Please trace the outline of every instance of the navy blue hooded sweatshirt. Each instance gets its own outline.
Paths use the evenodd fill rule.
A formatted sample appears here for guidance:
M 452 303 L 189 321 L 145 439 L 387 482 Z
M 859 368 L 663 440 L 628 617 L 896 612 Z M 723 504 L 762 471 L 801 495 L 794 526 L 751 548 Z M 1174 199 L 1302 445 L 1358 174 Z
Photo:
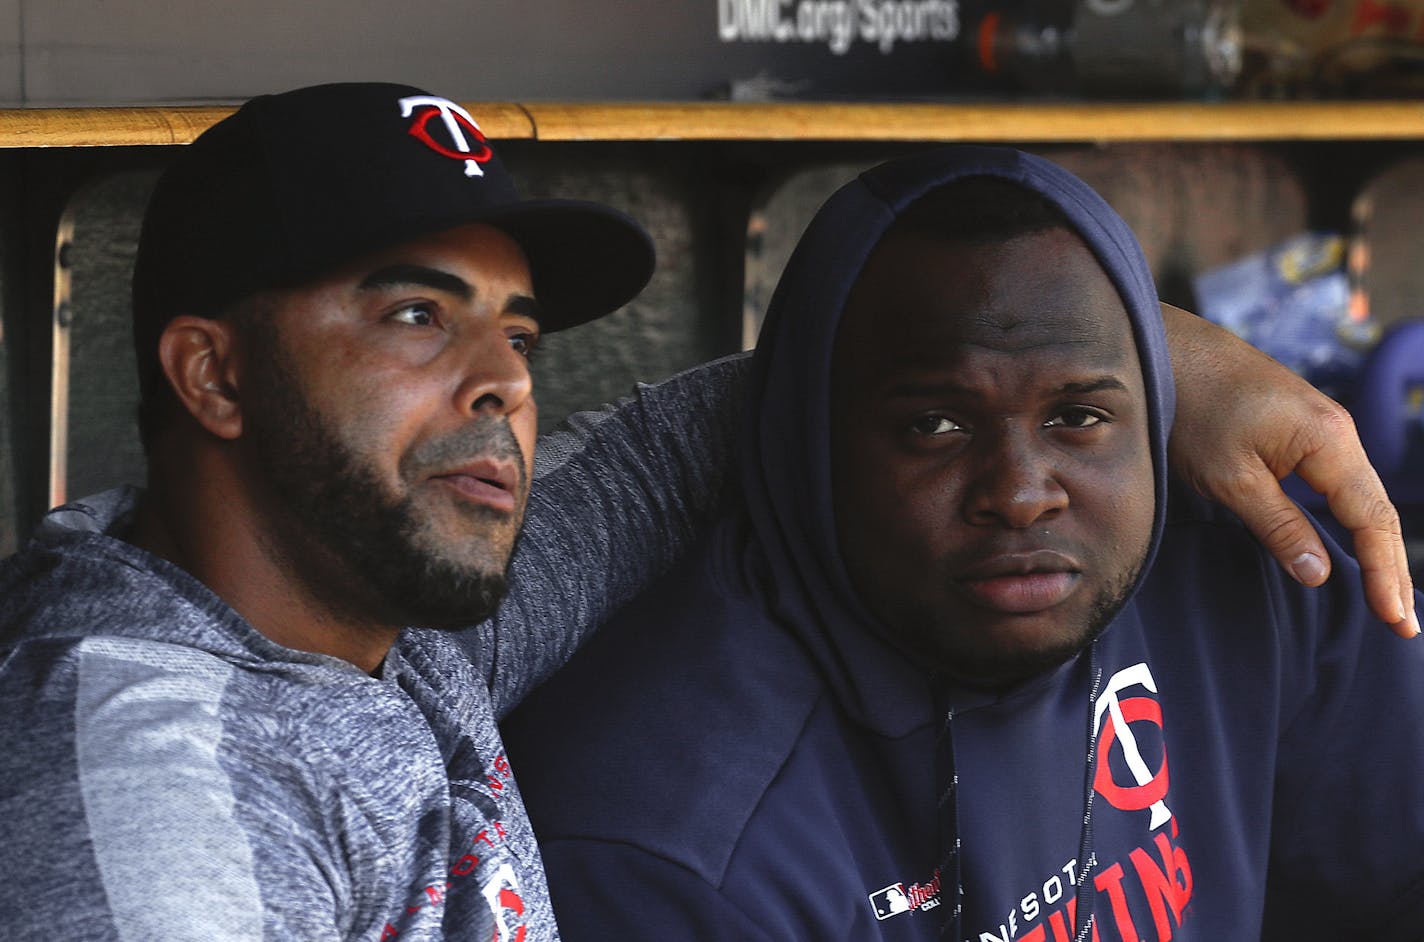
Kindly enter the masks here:
M 556 913 L 566 939 L 731 940 L 1101 940 L 1424 939 L 1424 645 L 1396 640 L 1368 616 L 1353 562 L 1331 545 L 1335 576 L 1320 590 L 1294 585 L 1231 515 L 1169 485 L 1165 466 L 1174 395 L 1155 288 L 1137 243 L 1121 219 L 1083 183 L 1048 161 L 1002 149 L 959 148 L 922 153 L 869 170 L 829 199 L 803 236 L 774 297 L 755 357 L 742 466 L 746 508 L 722 521 L 689 559 L 625 610 L 513 716 L 504 733 L 543 852 Z M 998 695 L 944 687 L 886 636 L 852 588 L 836 540 L 830 465 L 830 372 L 839 313 L 870 252 L 902 210 L 934 187 L 974 174 L 1001 177 L 1038 192 L 1062 210 L 1111 278 L 1131 318 L 1147 391 L 1156 501 L 1151 556 L 1131 599 L 1093 646 L 1063 665 Z

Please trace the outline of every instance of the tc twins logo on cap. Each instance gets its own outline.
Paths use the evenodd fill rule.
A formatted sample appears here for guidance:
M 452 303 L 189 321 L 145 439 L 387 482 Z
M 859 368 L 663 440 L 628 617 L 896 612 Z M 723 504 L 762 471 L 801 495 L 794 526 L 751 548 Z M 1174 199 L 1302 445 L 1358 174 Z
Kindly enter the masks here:
M 402 117 L 415 117 L 407 132 L 436 153 L 445 157 L 465 161 L 465 176 L 483 176 L 482 164 L 490 160 L 493 153 L 477 123 L 465 109 L 448 99 L 432 96 L 414 96 L 399 99 Z M 432 136 L 429 125 L 436 115 L 440 115 L 451 146 L 443 145 Z M 473 138 L 478 147 L 472 148 L 465 132 Z

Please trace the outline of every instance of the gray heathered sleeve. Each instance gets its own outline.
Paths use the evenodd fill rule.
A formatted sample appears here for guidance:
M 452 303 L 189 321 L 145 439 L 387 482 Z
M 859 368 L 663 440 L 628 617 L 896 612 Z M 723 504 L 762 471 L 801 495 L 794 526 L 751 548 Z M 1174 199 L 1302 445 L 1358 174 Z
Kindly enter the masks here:
M 253 940 L 263 938 L 263 898 L 245 829 L 235 820 L 232 782 L 217 757 L 223 737 L 222 699 L 233 670 L 214 657 L 192 649 L 134 639 L 100 637 L 81 641 L 74 715 L 78 777 L 90 842 L 118 936 L 125 940 Z
M 337 905 L 325 888 L 341 868 L 332 857 L 294 859 L 286 869 L 269 868 L 254 853 L 255 832 L 243 818 L 243 800 L 223 754 L 227 744 L 225 700 L 236 672 L 222 661 L 192 648 L 141 639 L 93 636 L 78 643 L 38 641 L 10 653 L 0 690 L 0 782 L 0 840 L 6 848 L 6 863 L 0 864 L 0 913 L 9 938 L 97 942 L 243 942 L 295 938 L 317 942 L 341 938 Z M 267 858 L 303 839 L 290 829 L 265 837 Z M 260 763 L 271 754 L 255 749 L 238 759 Z
M 748 360 L 740 355 L 709 363 L 654 385 L 639 384 L 632 396 L 601 411 L 574 415 L 559 432 L 539 440 L 533 491 L 520 544 L 512 564 L 509 596 L 493 620 L 459 636 L 489 680 L 495 711 L 501 717 L 573 653 L 587 633 L 675 562 L 727 497 L 731 459 L 740 426 L 742 396 Z

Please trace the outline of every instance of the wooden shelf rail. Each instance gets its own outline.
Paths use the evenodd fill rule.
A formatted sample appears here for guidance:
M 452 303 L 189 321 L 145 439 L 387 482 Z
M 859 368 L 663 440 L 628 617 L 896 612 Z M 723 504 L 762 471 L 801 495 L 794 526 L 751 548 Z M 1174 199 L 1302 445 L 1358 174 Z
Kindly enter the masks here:
M 672 103 L 467 103 L 486 135 L 493 140 L 578 141 L 954 141 L 1053 142 L 1424 139 L 1424 101 L 1363 101 L 1353 102 L 1100 103 Z M 0 109 L 0 148 L 155 146 L 187 143 L 234 108 L 230 105 Z

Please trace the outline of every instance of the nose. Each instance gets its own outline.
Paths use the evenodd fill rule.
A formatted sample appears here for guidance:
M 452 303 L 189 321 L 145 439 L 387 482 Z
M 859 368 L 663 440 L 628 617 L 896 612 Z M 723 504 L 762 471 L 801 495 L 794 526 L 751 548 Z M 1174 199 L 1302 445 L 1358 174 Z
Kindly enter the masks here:
M 487 412 L 506 416 L 526 407 L 532 407 L 532 381 L 527 358 L 515 350 L 501 325 L 490 325 L 480 329 L 476 336 L 462 339 L 458 353 L 462 375 L 455 393 L 455 406 L 458 411 L 471 415 Z
M 969 524 L 993 525 L 1019 529 L 1025 528 L 1056 518 L 1069 506 L 1068 494 L 1056 476 L 1051 450 L 1040 442 L 1032 429 L 1008 424 L 991 435 L 981 435 L 975 445 L 979 452 L 964 503 L 964 511 Z

